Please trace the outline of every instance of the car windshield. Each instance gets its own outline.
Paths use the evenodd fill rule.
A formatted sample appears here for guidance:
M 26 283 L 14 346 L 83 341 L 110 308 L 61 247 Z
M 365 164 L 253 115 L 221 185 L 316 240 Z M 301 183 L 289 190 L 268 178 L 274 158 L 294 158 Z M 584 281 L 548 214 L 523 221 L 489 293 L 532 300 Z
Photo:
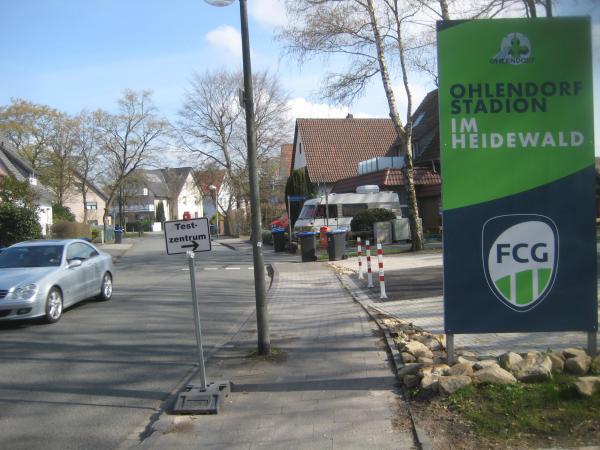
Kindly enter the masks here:
M 299 216 L 300 219 L 311 219 L 315 216 L 316 205 L 304 205 L 301 212 Z
M 15 268 L 38 267 L 45 267 L 60 266 L 63 252 L 64 245 L 37 245 L 35 246 L 22 246 L 9 248 L 0 253 L 0 268 Z

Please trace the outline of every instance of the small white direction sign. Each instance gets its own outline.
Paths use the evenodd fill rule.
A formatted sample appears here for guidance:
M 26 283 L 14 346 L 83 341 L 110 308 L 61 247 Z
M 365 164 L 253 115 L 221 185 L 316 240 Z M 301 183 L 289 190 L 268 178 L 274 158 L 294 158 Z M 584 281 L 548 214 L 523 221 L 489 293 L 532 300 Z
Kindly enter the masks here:
M 167 254 L 180 254 L 189 251 L 198 252 L 211 251 L 211 244 L 209 230 L 208 218 L 194 218 L 196 219 L 170 221 L 164 222 L 164 226 Z

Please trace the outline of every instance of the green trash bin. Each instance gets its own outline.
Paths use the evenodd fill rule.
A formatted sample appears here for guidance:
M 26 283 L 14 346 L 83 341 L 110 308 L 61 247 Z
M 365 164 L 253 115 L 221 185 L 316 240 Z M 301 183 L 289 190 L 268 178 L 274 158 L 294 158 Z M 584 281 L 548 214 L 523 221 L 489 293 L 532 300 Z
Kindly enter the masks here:
M 347 231 L 344 229 L 336 229 L 326 233 L 327 237 L 327 248 L 330 262 L 331 261 L 341 260 L 346 258 L 346 237 Z
M 273 243 L 275 252 L 281 252 L 285 251 L 286 244 L 285 239 L 285 232 L 286 230 L 282 228 L 274 228 L 270 231 L 272 231 Z
M 317 260 L 316 251 L 316 240 L 315 238 L 318 233 L 314 232 L 302 232 L 297 235 L 300 238 L 302 262 L 313 262 Z

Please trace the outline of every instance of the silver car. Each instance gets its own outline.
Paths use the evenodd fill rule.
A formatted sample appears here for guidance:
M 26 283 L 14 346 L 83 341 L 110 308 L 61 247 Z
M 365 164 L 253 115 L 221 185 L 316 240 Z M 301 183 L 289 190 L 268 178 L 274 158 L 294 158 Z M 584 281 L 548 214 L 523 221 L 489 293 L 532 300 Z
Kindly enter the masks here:
M 61 317 L 64 309 L 82 300 L 93 297 L 106 301 L 112 297 L 113 289 L 113 280 L 115 272 L 111 256 L 98 250 L 95 246 L 83 240 L 70 239 L 68 240 L 51 240 L 29 241 L 16 244 L 3 250 L 0 254 L 0 321 L 40 318 L 47 323 L 57 322 Z

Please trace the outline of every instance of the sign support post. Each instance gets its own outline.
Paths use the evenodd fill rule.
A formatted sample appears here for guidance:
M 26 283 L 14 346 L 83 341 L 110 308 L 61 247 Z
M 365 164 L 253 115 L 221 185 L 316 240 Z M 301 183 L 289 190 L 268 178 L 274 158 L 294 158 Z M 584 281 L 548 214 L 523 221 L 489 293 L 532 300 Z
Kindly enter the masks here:
M 199 366 L 200 381 L 201 381 L 200 389 L 205 390 L 207 385 L 202 341 L 201 332 L 200 314 L 197 296 L 195 273 L 195 264 L 194 253 L 189 250 L 186 254 L 188 260 L 191 284 L 192 300 L 194 314 L 195 332 L 196 336 Z
M 230 381 L 207 382 L 202 340 L 200 315 L 196 284 L 195 252 L 211 251 L 211 245 L 208 218 L 194 218 L 196 219 L 178 220 L 165 222 L 165 241 L 167 254 L 186 254 L 189 267 L 196 342 L 199 367 L 198 372 L 200 379 L 200 385 L 187 384 L 178 395 L 172 410 L 176 414 L 217 414 L 224 403 L 224 398 L 230 394 Z

